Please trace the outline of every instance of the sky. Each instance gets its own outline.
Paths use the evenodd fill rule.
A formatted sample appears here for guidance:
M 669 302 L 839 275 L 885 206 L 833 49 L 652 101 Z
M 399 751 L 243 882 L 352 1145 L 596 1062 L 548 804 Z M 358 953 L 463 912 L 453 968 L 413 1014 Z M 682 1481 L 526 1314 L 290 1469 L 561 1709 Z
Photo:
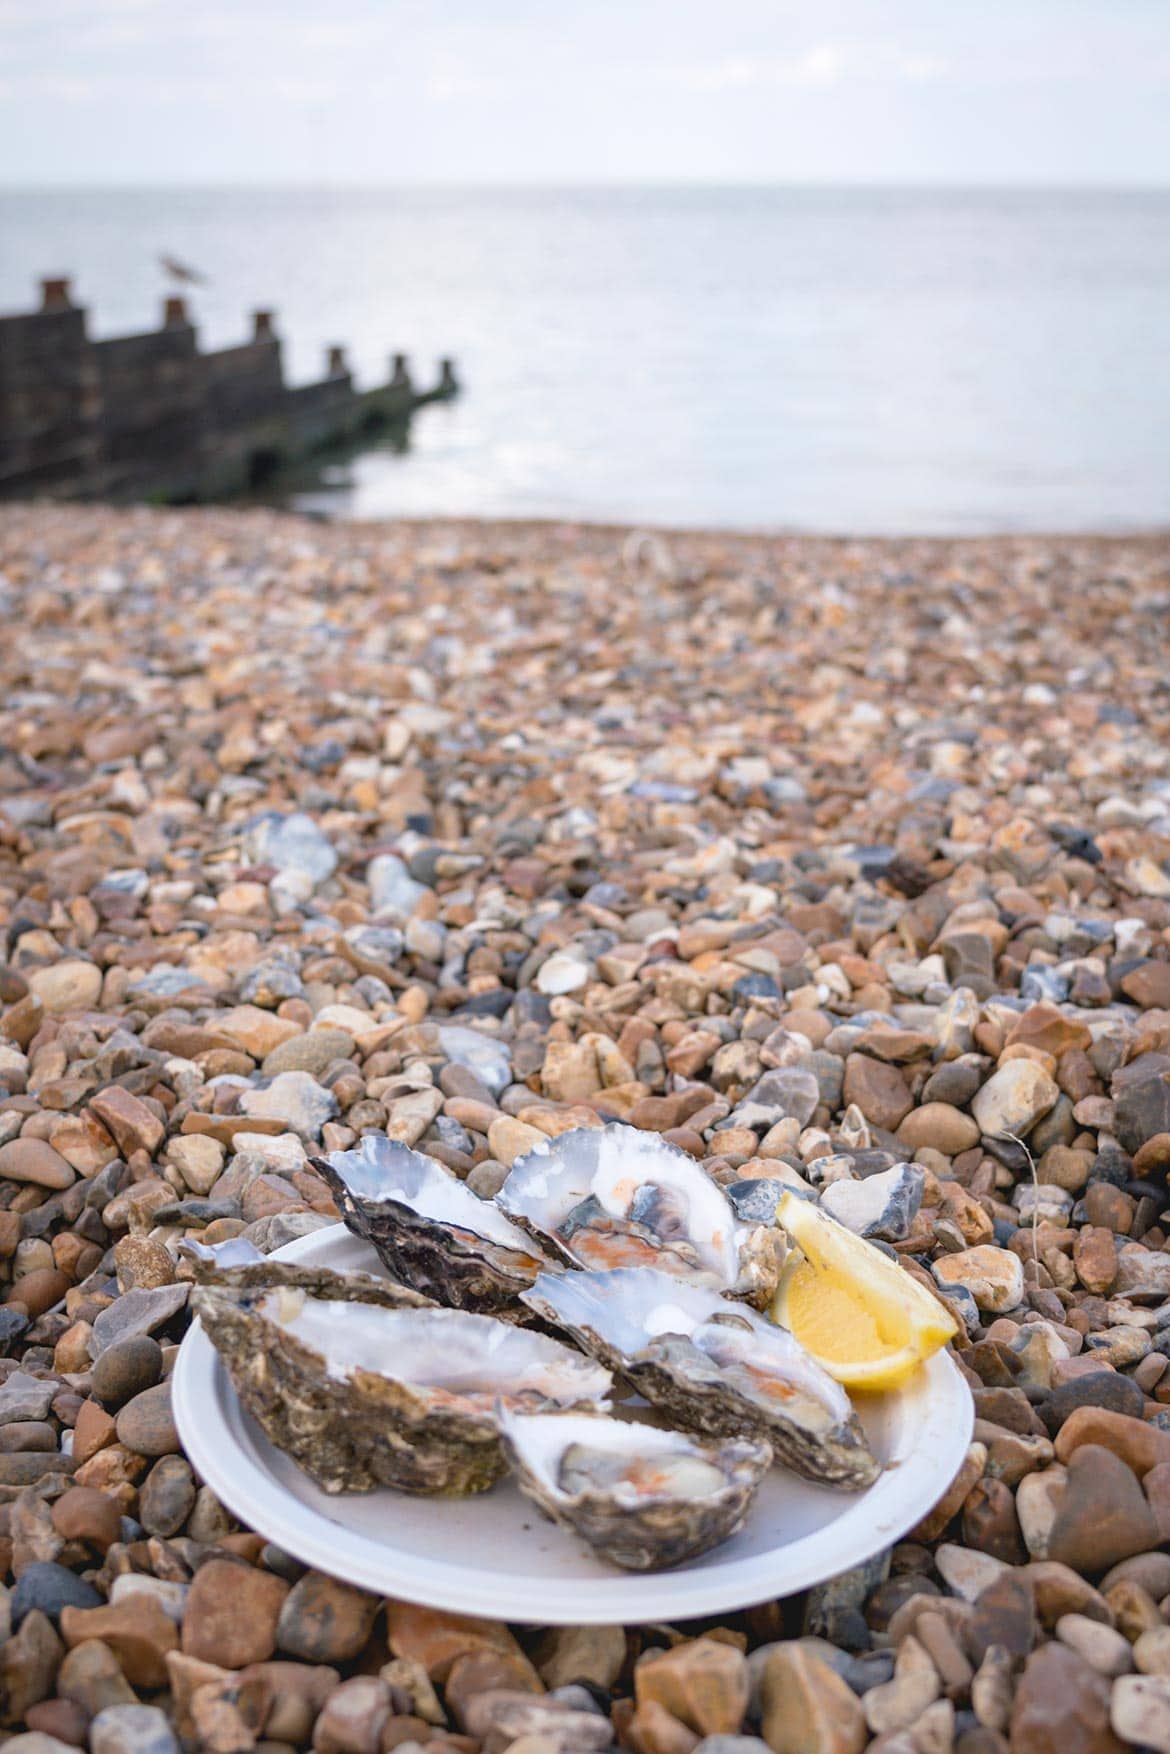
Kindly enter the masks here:
M 1138 185 L 1170 184 L 1170 0 L 580 0 L 89 0 L 0 0 L 0 183 L 19 185 L 727 182 Z

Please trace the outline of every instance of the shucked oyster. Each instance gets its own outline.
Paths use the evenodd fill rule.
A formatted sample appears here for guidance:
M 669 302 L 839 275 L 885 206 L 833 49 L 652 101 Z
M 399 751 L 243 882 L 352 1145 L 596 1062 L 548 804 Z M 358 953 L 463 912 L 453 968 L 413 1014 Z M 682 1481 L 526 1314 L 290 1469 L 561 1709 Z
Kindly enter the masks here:
M 775 1292 L 784 1245 L 782 1233 L 763 1225 L 740 1222 L 723 1191 L 690 1156 L 653 1135 L 617 1123 L 602 1128 L 572 1130 L 518 1158 L 497 1196 L 497 1204 L 528 1229 L 553 1240 L 571 1261 L 590 1270 L 649 1266 L 696 1285 L 742 1297 L 762 1308 Z
M 506 1469 L 494 1414 L 497 1407 L 524 1412 L 606 1408 L 610 1371 L 551 1338 L 483 1316 L 427 1306 L 406 1289 L 360 1275 L 339 1275 L 270 1262 L 231 1270 L 195 1293 L 195 1307 L 244 1404 L 276 1447 L 286 1452 L 328 1492 L 391 1486 L 410 1492 L 454 1495 L 487 1489 Z
M 555 1263 L 491 1202 L 480 1199 L 433 1159 L 381 1134 L 367 1134 L 357 1148 L 311 1159 L 327 1182 L 349 1230 L 369 1241 L 396 1278 L 440 1303 L 482 1314 L 508 1309 L 541 1270 L 555 1270 Z
M 773 1455 L 767 1442 L 732 1438 L 704 1443 L 682 1433 L 595 1416 L 500 1414 L 500 1432 L 522 1489 L 557 1523 L 571 1529 L 614 1564 L 633 1570 L 663 1569 L 696 1557 L 727 1539 L 741 1527 Z
M 812 1480 L 852 1487 L 868 1486 L 880 1471 L 846 1393 L 786 1330 L 698 1285 L 689 1285 L 650 1268 L 542 1276 L 522 1300 L 539 1315 L 568 1333 L 683 1428 L 708 1434 L 766 1437 L 780 1462 Z

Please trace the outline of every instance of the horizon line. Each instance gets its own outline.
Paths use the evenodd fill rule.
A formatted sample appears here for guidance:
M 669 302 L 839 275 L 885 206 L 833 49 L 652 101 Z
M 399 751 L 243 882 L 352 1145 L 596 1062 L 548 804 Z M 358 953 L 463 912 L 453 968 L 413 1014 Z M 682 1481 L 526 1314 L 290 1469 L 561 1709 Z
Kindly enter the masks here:
M 1170 193 L 1170 181 L 1107 180 L 892 179 L 678 178 L 633 178 L 530 180 L 498 179 L 270 180 L 232 181 L 191 179 L 71 181 L 60 179 L 41 182 L 0 178 L 0 194 L 125 194 L 157 192 L 375 194 L 412 193 L 538 194 L 639 191 L 672 192 L 733 192 L 840 193 L 1139 194 Z

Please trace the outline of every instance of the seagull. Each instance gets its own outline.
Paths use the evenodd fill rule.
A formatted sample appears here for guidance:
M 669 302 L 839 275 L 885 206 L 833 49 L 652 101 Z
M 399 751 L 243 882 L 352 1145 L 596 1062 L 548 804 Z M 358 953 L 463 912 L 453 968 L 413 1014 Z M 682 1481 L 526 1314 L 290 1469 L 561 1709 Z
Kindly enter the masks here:
M 207 277 L 193 268 L 182 263 L 169 255 L 161 255 L 158 260 L 165 272 L 173 279 L 181 283 L 198 286 L 208 284 Z

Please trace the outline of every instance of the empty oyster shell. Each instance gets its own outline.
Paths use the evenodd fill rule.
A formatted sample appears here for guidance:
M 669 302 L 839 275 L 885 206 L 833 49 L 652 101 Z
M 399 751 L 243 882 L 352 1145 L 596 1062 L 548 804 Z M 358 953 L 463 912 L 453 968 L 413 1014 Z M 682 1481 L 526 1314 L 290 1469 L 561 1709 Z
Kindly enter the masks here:
M 522 1300 L 542 1318 L 566 1331 L 684 1429 L 710 1434 L 766 1437 L 780 1462 L 812 1480 L 852 1487 L 868 1486 L 880 1471 L 846 1393 L 786 1330 L 698 1285 L 690 1285 L 650 1268 L 542 1276 Z
M 342 1275 L 271 1261 L 228 1270 L 195 1292 L 195 1307 L 243 1402 L 275 1446 L 287 1453 L 328 1492 L 391 1486 L 410 1492 L 453 1495 L 487 1489 L 506 1469 L 494 1415 L 497 1406 L 524 1412 L 606 1408 L 611 1373 L 552 1338 L 482 1316 L 425 1305 L 410 1290 L 362 1275 Z
M 375 1273 L 353 1270 L 342 1272 L 320 1266 L 272 1260 L 243 1238 L 232 1238 L 211 1247 L 186 1237 L 179 1242 L 180 1276 L 192 1278 L 197 1285 L 207 1285 L 225 1290 L 270 1289 L 274 1283 L 319 1297 L 343 1301 L 368 1302 L 390 1308 L 438 1308 L 432 1300 L 406 1286 Z
M 599 1416 L 521 1415 L 500 1411 L 500 1433 L 522 1489 L 558 1524 L 571 1529 L 604 1557 L 627 1570 L 666 1569 L 706 1552 L 734 1534 L 742 1525 L 773 1455 L 767 1442 L 734 1438 L 704 1443 L 683 1433 Z
M 576 1129 L 548 1141 L 517 1160 L 496 1197 L 498 1205 L 528 1229 L 553 1240 L 571 1261 L 589 1270 L 649 1266 L 694 1284 L 729 1293 L 763 1307 L 774 1293 L 784 1252 L 783 1232 L 760 1224 L 741 1223 L 723 1191 L 690 1156 L 650 1133 L 613 1123 L 600 1129 Z
M 312 1158 L 313 1165 L 327 1181 L 349 1230 L 369 1241 L 397 1279 L 442 1304 L 479 1313 L 503 1312 L 515 1304 L 519 1292 L 532 1284 L 539 1271 L 556 1271 L 556 1264 L 491 1201 L 482 1200 L 434 1160 L 382 1134 L 367 1134 L 356 1149 Z

